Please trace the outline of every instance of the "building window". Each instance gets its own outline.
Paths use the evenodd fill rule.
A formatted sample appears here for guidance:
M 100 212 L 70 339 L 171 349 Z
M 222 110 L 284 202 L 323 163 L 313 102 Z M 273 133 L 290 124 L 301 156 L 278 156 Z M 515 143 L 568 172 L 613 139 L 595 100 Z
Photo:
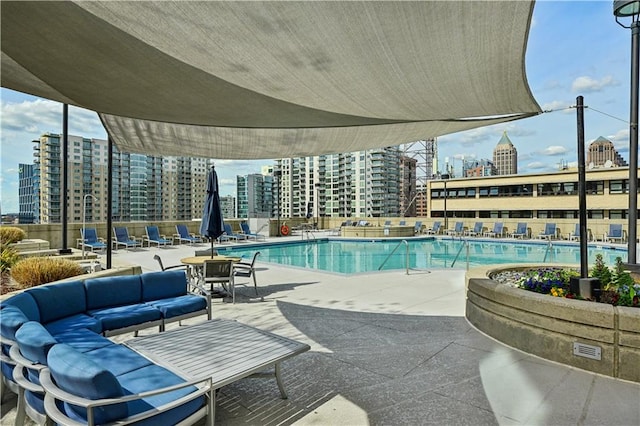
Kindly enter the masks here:
M 609 182 L 609 193 L 612 194 L 619 194 L 628 193 L 628 180 L 613 180 Z
M 609 219 L 626 219 L 627 217 L 627 210 L 610 210 L 609 213 Z
M 596 195 L 600 195 L 604 193 L 604 181 L 590 181 L 586 182 L 586 192 L 587 194 Z
M 588 210 L 587 213 L 587 218 L 590 219 L 604 219 L 604 210 Z

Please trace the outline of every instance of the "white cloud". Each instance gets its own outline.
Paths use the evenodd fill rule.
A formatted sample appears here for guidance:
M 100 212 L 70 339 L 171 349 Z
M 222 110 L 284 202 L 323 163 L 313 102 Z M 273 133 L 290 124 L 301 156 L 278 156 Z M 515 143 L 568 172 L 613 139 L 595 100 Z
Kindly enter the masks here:
M 572 104 L 568 102 L 564 101 L 555 100 L 541 105 L 542 110 L 546 112 L 551 112 L 560 111 L 564 113 L 572 113 L 574 109 L 570 108 Z
M 555 156 L 562 155 L 568 152 L 568 150 L 565 146 L 553 145 L 555 146 L 550 146 L 538 152 L 540 155 L 551 156 Z
M 582 76 L 575 79 L 572 84 L 572 91 L 575 93 L 589 93 L 602 91 L 605 88 L 619 85 L 619 82 L 614 79 L 613 76 L 609 75 L 610 76 L 606 76 L 599 80 L 597 80 L 587 76 Z
M 543 162 L 538 162 L 540 161 L 536 162 L 532 162 L 527 164 L 526 167 L 528 169 L 536 170 L 548 168 L 548 164 Z

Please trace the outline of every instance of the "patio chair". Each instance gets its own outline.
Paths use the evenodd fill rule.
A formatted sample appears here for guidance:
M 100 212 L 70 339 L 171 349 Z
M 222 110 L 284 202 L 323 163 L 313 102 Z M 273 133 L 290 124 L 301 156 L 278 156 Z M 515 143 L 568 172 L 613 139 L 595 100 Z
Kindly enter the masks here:
M 202 243 L 203 241 L 201 238 L 190 233 L 186 225 L 182 224 L 176 225 L 176 230 L 177 234 L 174 234 L 173 239 L 178 241 L 179 244 L 183 242 L 183 241 L 187 242 L 191 244 L 198 243 Z
M 220 284 L 227 293 L 229 291 L 225 285 L 228 284 L 232 292 L 232 299 L 235 303 L 234 275 L 233 262 L 230 260 L 224 260 L 206 259 L 203 264 L 203 280 L 205 285 L 210 284 L 210 290 L 213 294 L 215 284 Z
M 483 236 L 490 237 L 494 237 L 502 236 L 503 234 L 503 229 L 504 227 L 503 222 L 495 222 L 494 225 L 493 230 L 491 231 L 484 232 Z
M 256 233 L 251 232 L 249 224 L 243 221 L 240 225 L 243 235 L 245 235 L 249 238 L 253 238 L 257 240 L 261 238 L 266 241 L 266 236 L 262 234 Z
M 141 242 L 136 240 L 130 237 L 128 233 L 128 229 L 125 227 L 114 227 L 114 239 L 113 243 L 116 249 L 120 246 L 124 246 L 125 249 L 141 247 Z
M 522 223 L 518 223 L 515 232 L 511 233 L 511 237 L 514 238 L 523 238 L 528 237 L 528 227 L 526 222 Z
M 464 228 L 464 223 L 462 222 L 456 222 L 454 228 L 452 229 L 447 230 L 447 235 L 457 236 L 461 236 L 463 234 Z
M 155 254 L 157 255 L 154 255 L 154 259 L 158 262 L 161 269 L 163 271 L 174 269 L 186 269 L 188 265 L 182 265 L 184 264 L 178 265 L 174 265 L 165 267 L 159 255 Z
M 153 243 L 157 244 L 158 247 L 168 245 L 172 245 L 172 241 L 167 239 L 159 234 L 159 230 L 157 226 L 145 226 L 146 234 L 146 239 L 149 247 L 151 247 L 152 242 Z M 144 240 L 143 243 L 144 246 Z
M 255 272 L 255 263 L 257 258 L 260 254 L 260 252 L 256 252 L 253 257 L 251 262 L 238 262 L 233 264 L 234 274 L 235 277 L 239 277 L 252 278 L 253 280 L 255 292 L 259 298 L 259 294 L 257 288 L 257 282 Z M 235 279 L 234 282 L 233 300 L 235 300 Z
M 468 236 L 477 236 L 481 234 L 482 234 L 483 228 L 483 222 L 476 222 L 473 229 L 468 230 L 464 233 Z
M 569 233 L 567 239 L 570 241 L 579 241 L 581 237 L 580 234 L 580 225 L 581 224 L 577 223 L 575 225 L 574 231 Z
M 97 232 L 95 228 L 85 228 L 83 233 L 83 229 L 80 229 L 81 237 L 81 246 L 88 249 L 92 251 L 97 250 L 103 250 L 107 248 L 107 246 L 104 241 L 104 239 L 98 237 Z
M 624 241 L 624 232 L 621 224 L 610 224 L 608 233 L 605 233 L 603 238 L 604 242 L 615 242 L 617 241 L 621 243 Z
M 440 233 L 441 223 L 441 221 L 435 221 L 432 226 L 432 227 L 426 230 L 425 231 L 426 234 L 432 235 L 436 235 Z
M 554 223 L 547 223 L 546 222 L 544 231 L 538 234 L 538 238 L 541 239 L 552 239 L 556 238 L 556 224 Z
M 400 222 L 399 220 L 399 226 L 406 226 L 406 222 L 405 220 L 401 220 Z

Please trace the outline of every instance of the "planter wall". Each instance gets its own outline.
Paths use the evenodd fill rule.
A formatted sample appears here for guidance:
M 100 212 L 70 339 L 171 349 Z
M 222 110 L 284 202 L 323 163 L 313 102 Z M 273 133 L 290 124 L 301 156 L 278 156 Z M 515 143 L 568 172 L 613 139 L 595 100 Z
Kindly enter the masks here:
M 486 268 L 477 268 L 467 272 L 467 294 L 466 317 L 479 330 L 510 346 L 547 359 L 594 372 L 640 383 L 640 308 L 618 307 L 607 304 L 553 297 L 510 287 L 487 278 L 490 271 Z M 600 348 L 601 360 L 574 355 L 574 343 Z M 501 269 L 515 269 L 508 266 Z

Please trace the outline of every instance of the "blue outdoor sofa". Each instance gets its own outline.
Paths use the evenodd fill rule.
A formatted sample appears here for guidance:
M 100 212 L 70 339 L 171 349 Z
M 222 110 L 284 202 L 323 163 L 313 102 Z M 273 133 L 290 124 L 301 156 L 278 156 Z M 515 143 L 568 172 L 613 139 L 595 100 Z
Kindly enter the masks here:
M 2 339 L 3 380 L 15 383 L 19 391 L 17 419 L 24 419 L 25 414 L 40 424 L 50 420 L 59 424 L 100 424 L 114 422 L 135 422 L 139 424 L 191 424 L 210 414 L 207 395 L 211 384 L 209 380 L 187 381 L 127 347 L 113 342 L 104 336 L 156 326 L 162 331 L 166 323 L 204 314 L 211 320 L 210 295 L 190 294 L 185 271 L 173 270 L 135 275 L 115 276 L 59 283 L 34 287 L 3 301 L 0 307 L 0 335 Z

